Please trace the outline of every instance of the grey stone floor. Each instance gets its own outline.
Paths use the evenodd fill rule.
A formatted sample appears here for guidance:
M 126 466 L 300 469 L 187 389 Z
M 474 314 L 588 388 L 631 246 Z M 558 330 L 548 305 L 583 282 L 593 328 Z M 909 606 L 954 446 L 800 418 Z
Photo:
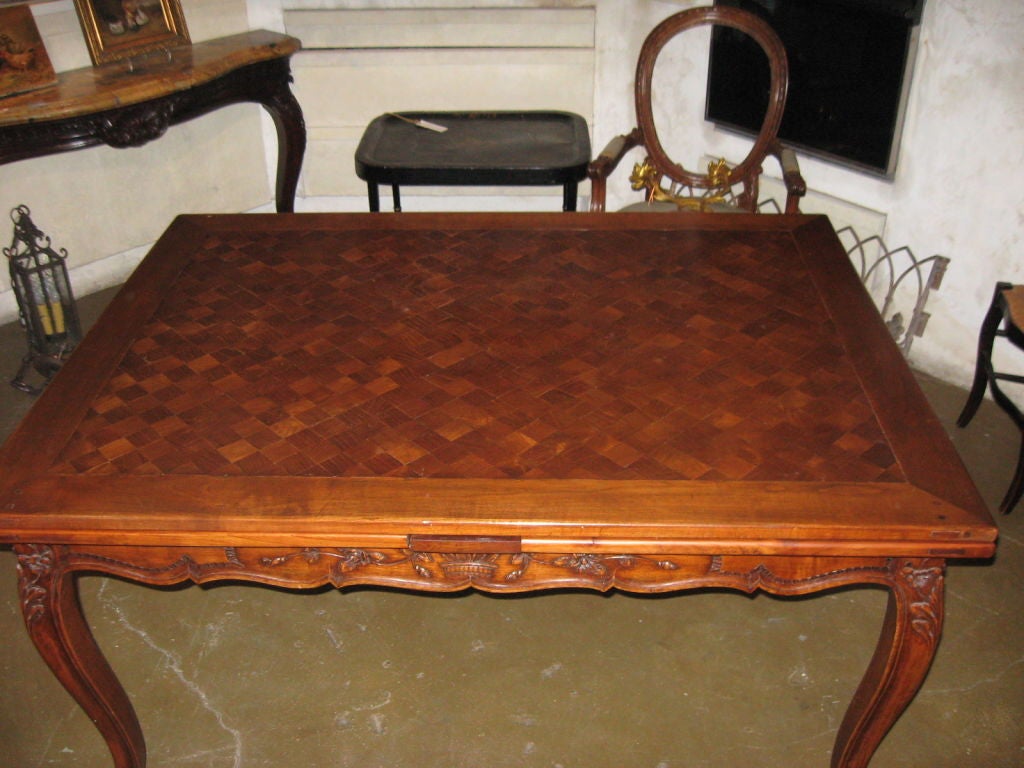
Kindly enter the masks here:
M 873 649 L 884 611 L 885 593 L 866 588 L 795 600 L 717 592 L 654 597 L 560 593 L 513 597 L 472 594 L 438 597 L 369 589 L 296 594 L 244 585 L 158 590 L 95 576 L 82 579 L 83 603 L 98 638 L 134 702 L 147 737 L 151 767 L 190 766 L 237 768 L 289 765 L 335 767 L 476 766 L 697 768 L 701 766 L 827 766 L 837 726 Z M 871 768 L 998 768 L 1024 765 L 1024 631 L 1022 599 L 1024 508 L 1000 520 L 1002 540 L 994 563 L 949 569 L 945 633 L 934 666 L 921 692 L 879 749 Z M 37 658 L 20 621 L 13 554 L 0 549 L 0 766 L 109 767 L 110 757 L 92 725 Z M 966 431 L 951 426 L 966 393 L 922 375 L 919 379 L 991 507 L 1008 484 L 1019 440 L 1007 419 L 988 401 Z M 10 432 L 32 400 L 4 385 L 0 387 L 0 439 Z M 0 327 L 0 374 L 12 375 L 25 345 L 19 328 Z M 86 323 L 94 317 L 111 293 L 105 292 L 81 301 Z

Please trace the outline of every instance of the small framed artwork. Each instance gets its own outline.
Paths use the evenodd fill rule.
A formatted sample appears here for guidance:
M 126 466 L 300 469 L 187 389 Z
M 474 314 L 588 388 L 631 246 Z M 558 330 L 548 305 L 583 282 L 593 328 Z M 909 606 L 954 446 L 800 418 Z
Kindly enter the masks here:
M 93 63 L 98 65 L 154 51 L 164 50 L 190 42 L 180 0 L 74 0 Z
M 42 41 L 31 10 L 26 6 L 0 7 L 0 98 L 53 85 L 57 79 L 53 68 Z

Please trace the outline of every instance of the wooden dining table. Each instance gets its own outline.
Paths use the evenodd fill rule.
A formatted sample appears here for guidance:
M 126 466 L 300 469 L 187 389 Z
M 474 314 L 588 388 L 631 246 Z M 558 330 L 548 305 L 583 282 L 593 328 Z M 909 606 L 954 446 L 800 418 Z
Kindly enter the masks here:
M 886 589 L 890 600 L 877 648 L 836 736 L 832 767 L 861 768 L 922 685 L 942 634 L 946 563 L 991 558 L 998 530 L 824 216 L 561 214 L 348 214 L 184 215 L 173 221 L 0 452 L 0 540 L 16 550 L 24 622 L 39 653 L 103 735 L 118 768 L 141 768 L 147 760 L 143 735 L 128 696 L 97 646 L 80 607 L 76 583 L 80 573 L 108 574 L 148 585 L 244 581 L 295 589 L 381 585 L 422 592 L 522 592 L 567 587 L 655 594 L 710 587 L 793 596 L 864 584 Z M 685 756 L 685 742 L 667 746 Z

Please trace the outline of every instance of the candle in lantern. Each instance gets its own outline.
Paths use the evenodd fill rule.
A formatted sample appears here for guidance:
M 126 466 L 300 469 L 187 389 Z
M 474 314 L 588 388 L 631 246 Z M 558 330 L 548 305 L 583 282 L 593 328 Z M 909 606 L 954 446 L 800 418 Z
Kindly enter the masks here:
M 52 301 L 47 304 L 37 305 L 37 309 L 40 317 L 45 335 L 49 337 L 65 333 L 65 325 L 63 307 L 59 302 Z

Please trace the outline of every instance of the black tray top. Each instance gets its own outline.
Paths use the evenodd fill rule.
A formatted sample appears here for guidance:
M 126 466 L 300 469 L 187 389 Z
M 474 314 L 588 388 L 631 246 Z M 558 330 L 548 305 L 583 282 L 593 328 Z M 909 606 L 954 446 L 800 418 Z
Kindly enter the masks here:
M 477 185 L 484 184 L 545 185 L 579 181 L 585 178 L 590 156 L 590 143 L 586 123 L 580 115 L 564 112 L 403 112 L 400 117 L 390 114 L 376 117 L 366 129 L 355 155 L 357 176 L 367 181 L 389 184 Z M 448 128 L 443 132 L 437 132 L 407 122 L 401 118 L 420 119 Z

